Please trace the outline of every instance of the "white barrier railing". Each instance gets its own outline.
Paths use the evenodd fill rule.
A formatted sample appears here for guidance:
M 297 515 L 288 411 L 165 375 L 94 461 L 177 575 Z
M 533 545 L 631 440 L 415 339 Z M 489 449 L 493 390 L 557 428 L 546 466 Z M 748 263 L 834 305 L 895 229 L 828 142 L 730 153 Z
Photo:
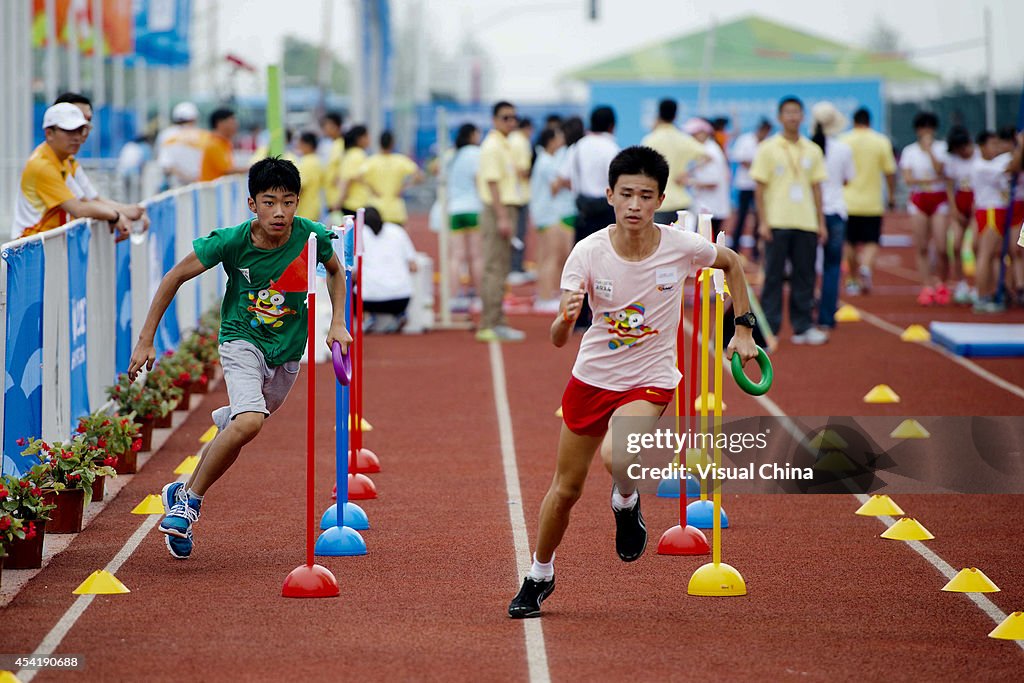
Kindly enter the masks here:
M 211 182 L 194 184 L 166 192 L 144 202 L 151 217 L 150 231 L 117 245 L 106 222 L 80 219 L 53 230 L 0 245 L 0 355 L 5 383 L 0 399 L 0 438 L 3 474 L 16 473 L 24 467 L 16 439 L 31 436 L 60 440 L 70 437 L 80 415 L 105 403 L 105 390 L 126 367 L 159 281 L 172 265 L 192 251 L 192 240 L 216 228 L 241 223 L 247 216 L 245 176 L 232 176 Z M 162 324 L 155 343 L 158 352 L 175 348 L 182 335 L 196 327 L 201 313 L 221 302 L 225 274 L 219 267 L 182 286 Z M 85 293 L 74 291 L 84 283 Z

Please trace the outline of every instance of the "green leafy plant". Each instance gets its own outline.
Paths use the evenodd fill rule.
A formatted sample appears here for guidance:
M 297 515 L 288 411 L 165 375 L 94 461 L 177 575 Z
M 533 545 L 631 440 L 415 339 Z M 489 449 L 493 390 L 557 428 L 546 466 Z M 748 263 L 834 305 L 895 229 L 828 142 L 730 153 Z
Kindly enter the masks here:
M 184 388 L 189 386 L 194 382 L 205 382 L 204 364 L 188 351 L 180 348 L 177 352 L 167 352 L 158 362 L 154 371 L 164 371 L 175 386 Z
M 204 364 L 211 364 L 219 361 L 218 340 L 218 336 L 216 331 L 206 333 L 197 331 L 188 337 L 181 345 L 180 349 L 190 354 L 200 362 Z
M 115 475 L 114 469 L 109 466 L 95 463 L 100 452 L 98 447 L 90 444 L 84 439 L 76 438 L 69 441 L 48 443 L 40 439 L 31 438 L 21 455 L 36 455 L 42 465 L 46 467 L 49 480 L 41 483 L 41 488 L 59 491 L 66 489 L 91 489 L 96 477 L 102 475 Z
M 94 466 L 117 467 L 117 457 L 130 451 L 137 451 L 141 448 L 140 427 L 134 420 L 136 414 L 130 413 L 125 416 L 116 413 L 111 415 L 101 409 L 79 419 L 76 438 L 84 441 L 91 447 L 95 447 Z
M 6 475 L 0 478 L 0 514 L 8 514 L 18 519 L 27 520 L 49 519 L 47 512 L 56 506 L 46 503 L 43 498 L 45 492 L 42 484 L 48 477 L 49 465 L 36 465 L 23 476 L 19 478 L 12 475 Z
M 140 419 L 151 419 L 164 416 L 172 412 L 183 394 L 183 390 L 167 379 L 167 373 L 154 368 L 154 371 L 148 374 L 145 382 L 130 382 L 126 373 L 119 375 L 117 383 L 107 388 L 107 396 L 118 405 L 118 412 L 122 414 L 134 413 Z

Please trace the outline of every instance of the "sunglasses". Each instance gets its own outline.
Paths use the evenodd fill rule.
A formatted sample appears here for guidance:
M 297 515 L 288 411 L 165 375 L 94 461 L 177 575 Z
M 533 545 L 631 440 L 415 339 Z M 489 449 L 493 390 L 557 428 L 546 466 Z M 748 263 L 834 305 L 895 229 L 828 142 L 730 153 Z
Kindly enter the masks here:
M 518 117 L 514 114 L 508 114 L 506 115 L 502 115 L 497 118 L 500 120 L 506 121 L 511 120 L 516 120 L 517 118 Z

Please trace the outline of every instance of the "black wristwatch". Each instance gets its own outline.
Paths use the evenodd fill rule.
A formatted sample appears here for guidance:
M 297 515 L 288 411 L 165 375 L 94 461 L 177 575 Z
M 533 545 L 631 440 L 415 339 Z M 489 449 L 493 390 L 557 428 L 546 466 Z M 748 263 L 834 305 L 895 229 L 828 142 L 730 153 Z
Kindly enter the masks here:
M 744 314 L 735 318 L 735 325 L 742 326 L 752 329 L 756 326 L 757 318 L 749 311 Z

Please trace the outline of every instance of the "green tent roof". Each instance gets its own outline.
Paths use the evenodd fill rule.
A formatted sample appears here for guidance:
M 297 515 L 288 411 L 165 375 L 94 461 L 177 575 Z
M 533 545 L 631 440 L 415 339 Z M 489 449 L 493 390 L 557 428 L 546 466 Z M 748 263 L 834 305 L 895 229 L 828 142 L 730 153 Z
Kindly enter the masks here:
M 872 52 L 819 37 L 755 16 L 750 16 L 715 27 L 710 80 L 797 80 L 879 78 L 890 81 L 917 81 L 938 79 L 938 75 L 918 68 L 898 55 Z M 566 74 L 568 78 L 586 81 L 620 81 L 657 80 L 696 81 L 702 78 L 705 44 L 711 30 L 705 30 L 655 44 Z

